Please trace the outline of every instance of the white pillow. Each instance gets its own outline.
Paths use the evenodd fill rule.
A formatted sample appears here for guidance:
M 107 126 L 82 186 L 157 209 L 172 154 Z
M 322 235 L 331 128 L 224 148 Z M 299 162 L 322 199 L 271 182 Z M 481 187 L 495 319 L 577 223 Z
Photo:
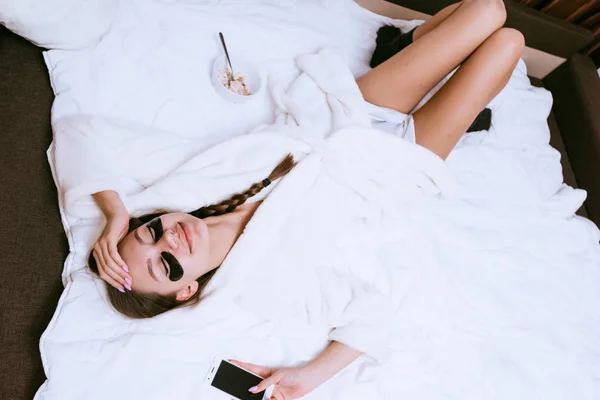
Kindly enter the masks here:
M 96 42 L 107 32 L 111 25 L 117 10 L 118 0 L 0 0 L 0 23 L 17 34 L 24 37 L 39 46 L 51 49 L 80 49 Z

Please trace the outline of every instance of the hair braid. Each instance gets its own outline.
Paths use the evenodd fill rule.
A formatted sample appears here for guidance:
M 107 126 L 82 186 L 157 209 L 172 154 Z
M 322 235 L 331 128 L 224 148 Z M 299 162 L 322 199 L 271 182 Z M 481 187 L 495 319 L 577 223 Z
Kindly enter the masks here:
M 220 215 L 234 211 L 237 207 L 245 203 L 250 198 L 262 191 L 265 187 L 269 186 L 272 182 L 288 173 L 296 164 L 295 160 L 291 154 L 288 154 L 274 169 L 268 177 L 260 182 L 254 183 L 246 190 L 240 193 L 236 194 L 225 200 L 216 204 L 203 207 L 190 213 L 192 215 L 199 218 L 203 218 Z

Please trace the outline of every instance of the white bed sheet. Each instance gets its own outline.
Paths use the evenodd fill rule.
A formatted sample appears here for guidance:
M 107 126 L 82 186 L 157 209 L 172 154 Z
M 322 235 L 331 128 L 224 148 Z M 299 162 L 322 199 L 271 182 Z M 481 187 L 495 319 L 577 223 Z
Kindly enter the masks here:
M 395 277 L 405 288 L 395 298 L 407 323 L 396 328 L 400 357 L 382 369 L 365 358 L 308 396 L 315 399 L 409 398 L 430 399 L 599 399 L 600 391 L 600 269 L 599 233 L 593 223 L 573 215 L 585 195 L 563 185 L 558 153 L 548 145 L 549 135 L 545 120 L 552 101 L 547 92 L 530 86 L 522 62 L 505 91 L 492 102 L 494 128 L 489 132 L 466 135 L 447 161 L 468 195 L 458 203 L 431 199 L 406 220 L 415 227 L 414 234 L 387 247 L 381 256 L 386 263 L 399 266 Z M 356 77 L 366 71 L 376 28 L 388 19 L 366 12 L 349 1 L 121 1 L 113 27 L 97 45 L 77 51 L 51 51 L 45 54 L 56 98 L 52 116 L 55 127 L 62 118 L 83 114 L 144 126 L 199 143 L 205 148 L 272 120 L 273 103 L 266 90 L 252 102 L 243 106 L 226 103 L 212 90 L 209 77 L 211 62 L 220 52 L 215 33 L 223 30 L 232 54 L 262 66 L 268 85 L 285 87 L 295 76 L 294 57 L 332 46 L 344 52 Z M 101 220 L 80 220 L 66 214 L 58 197 L 71 252 L 62 275 L 66 286 L 53 319 L 39 343 L 48 380 L 37 393 L 36 400 L 147 398 L 214 398 L 201 380 L 214 355 L 219 354 L 262 364 L 290 365 L 312 357 L 323 345 L 323 333 L 309 327 L 257 320 L 227 299 L 211 296 L 199 306 L 146 321 L 130 322 L 116 314 L 103 299 L 102 284 L 83 268 L 87 254 L 101 227 Z

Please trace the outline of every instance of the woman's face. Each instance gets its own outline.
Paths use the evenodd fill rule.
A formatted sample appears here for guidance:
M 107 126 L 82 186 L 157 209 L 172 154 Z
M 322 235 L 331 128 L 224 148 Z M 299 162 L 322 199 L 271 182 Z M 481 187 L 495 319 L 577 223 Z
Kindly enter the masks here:
M 129 233 L 118 245 L 118 251 L 128 268 L 133 281 L 132 287 L 134 291 L 144 293 L 170 294 L 177 293 L 177 300 L 184 301 L 197 291 L 197 279 L 212 269 L 209 263 L 209 249 L 210 241 L 207 225 L 200 219 L 184 213 L 171 213 L 160 216 Z

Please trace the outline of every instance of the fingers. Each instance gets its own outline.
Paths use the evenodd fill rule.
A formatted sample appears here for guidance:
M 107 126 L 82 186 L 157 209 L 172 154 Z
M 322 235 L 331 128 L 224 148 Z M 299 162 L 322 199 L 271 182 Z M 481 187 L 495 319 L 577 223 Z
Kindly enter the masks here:
M 105 272 L 122 285 L 125 286 L 127 283 L 124 276 L 121 275 L 126 273 L 115 263 L 104 248 L 101 252 L 104 263 Z
M 227 360 L 230 362 L 242 368 L 255 374 L 265 378 L 270 376 L 272 371 L 271 368 L 264 367 L 256 365 L 235 360 Z
M 127 273 L 128 271 L 127 267 L 125 263 L 118 252 L 117 247 L 115 243 L 113 243 L 109 245 L 109 253 L 112 258 L 116 264 L 117 263 L 123 270 L 123 271 Z
M 124 287 L 107 273 L 107 269 L 105 266 L 104 259 L 101 252 L 94 249 L 94 256 L 97 262 L 98 268 L 98 272 L 101 278 L 115 288 L 124 293 L 125 292 Z
M 124 270 L 121 265 L 117 264 L 113 257 L 108 244 L 102 246 L 102 252 L 107 270 L 112 271 L 111 276 L 121 284 L 131 290 L 131 276 L 126 272 Z
M 118 266 L 116 271 L 115 267 L 111 266 L 110 262 L 107 267 L 105 264 L 104 268 L 107 275 L 109 276 L 120 285 L 130 290 L 131 290 L 131 286 L 118 272 L 119 268 Z
M 94 247 L 94 256 L 96 259 L 98 266 L 98 271 L 101 278 L 114 287 L 124 293 L 124 289 L 132 290 L 132 281 L 131 277 L 114 259 L 115 252 L 119 260 L 122 260 L 114 245 L 109 245 L 106 241 L 100 240 Z M 122 265 L 126 265 L 123 262 Z
M 260 382 L 255 388 L 252 388 L 255 390 L 249 390 L 253 393 L 257 393 L 261 392 L 265 390 L 270 386 L 272 385 L 276 385 L 280 381 L 282 377 L 281 373 L 277 372 L 274 373 L 274 374 Z
M 263 377 L 267 378 L 262 381 L 256 386 L 248 389 L 253 393 L 258 393 L 263 391 L 267 389 L 268 387 L 277 383 L 281 380 L 282 375 L 276 371 L 272 376 L 273 370 L 270 368 L 264 367 L 253 364 L 243 362 L 235 360 L 230 360 L 228 361 L 246 370 Z
M 273 391 L 269 400 L 287 400 L 298 399 L 296 398 L 302 397 L 297 393 L 291 392 L 281 387 L 276 386 Z

